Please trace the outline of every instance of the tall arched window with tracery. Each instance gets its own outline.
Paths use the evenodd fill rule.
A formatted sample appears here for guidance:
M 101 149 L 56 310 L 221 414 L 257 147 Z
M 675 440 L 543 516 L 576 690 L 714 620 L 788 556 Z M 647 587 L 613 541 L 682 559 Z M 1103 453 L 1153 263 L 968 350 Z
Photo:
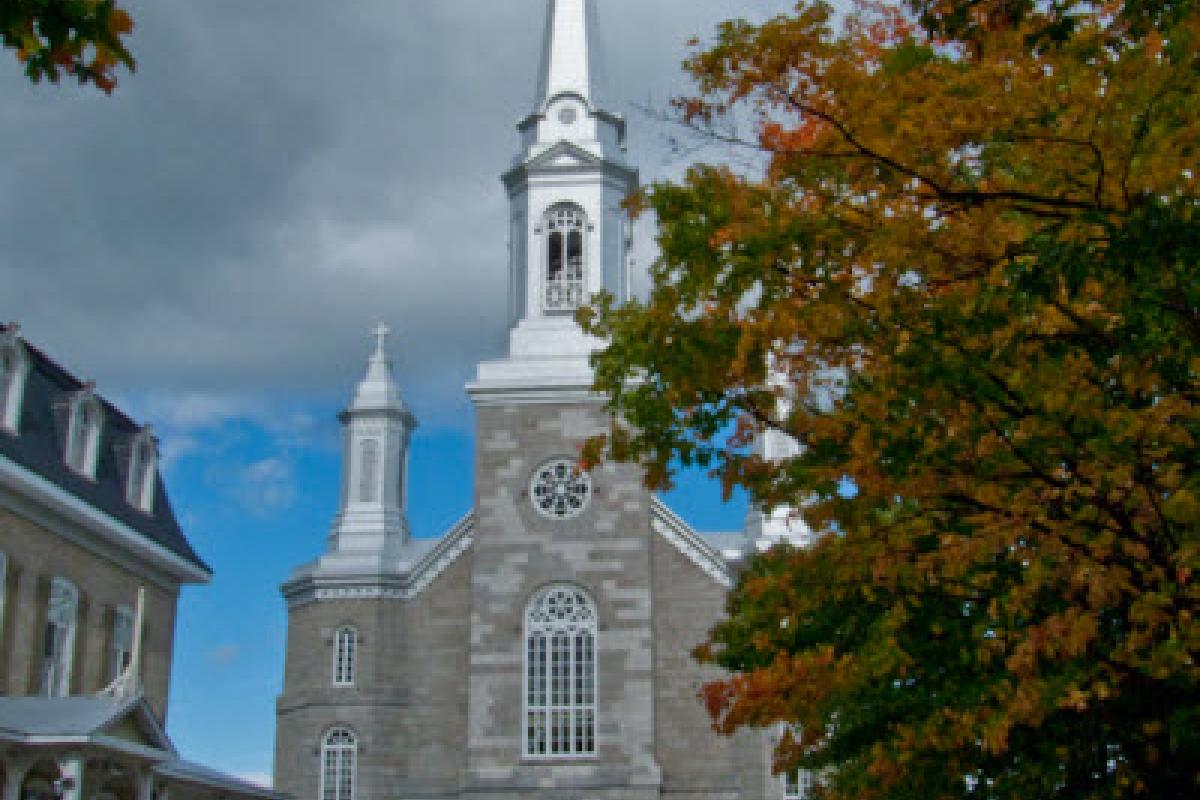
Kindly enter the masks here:
M 356 780 L 355 775 L 357 747 L 356 735 L 348 728 L 339 726 L 329 730 L 322 740 L 321 755 L 320 800 L 353 800 Z
M 582 304 L 584 297 L 584 274 L 585 258 L 584 235 L 587 226 L 585 217 L 581 208 L 573 204 L 559 204 L 550 208 L 545 217 L 546 239 L 546 272 L 544 290 L 544 308 L 548 311 L 573 311 Z
M 350 686 L 354 684 L 358 639 L 358 634 L 355 628 L 347 625 L 338 629 L 335 635 L 334 648 L 333 682 L 334 686 Z
M 568 584 L 554 584 L 539 591 L 528 605 L 525 618 L 525 713 L 524 752 L 527 756 L 553 758 L 595 754 L 597 612 L 591 599 L 581 588 Z

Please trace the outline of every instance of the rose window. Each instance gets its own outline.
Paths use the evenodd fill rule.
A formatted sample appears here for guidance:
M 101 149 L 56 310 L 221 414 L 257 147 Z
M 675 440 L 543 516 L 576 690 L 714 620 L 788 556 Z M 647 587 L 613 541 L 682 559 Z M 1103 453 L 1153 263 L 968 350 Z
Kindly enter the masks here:
M 554 459 L 543 464 L 535 471 L 530 483 L 530 498 L 535 509 L 544 516 L 551 519 L 569 519 L 581 513 L 586 506 L 591 492 L 590 477 L 578 467 L 576 463 L 567 459 Z

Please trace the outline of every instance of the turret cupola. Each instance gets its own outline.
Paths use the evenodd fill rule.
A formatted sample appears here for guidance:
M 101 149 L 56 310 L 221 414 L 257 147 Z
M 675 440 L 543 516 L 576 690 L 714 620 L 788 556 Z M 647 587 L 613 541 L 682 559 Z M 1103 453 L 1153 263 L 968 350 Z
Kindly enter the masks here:
M 349 407 L 339 415 L 344 431 L 341 500 L 331 533 L 331 555 L 362 560 L 364 566 L 377 566 L 397 555 L 410 536 L 405 511 L 406 502 L 408 449 L 411 434 L 418 423 L 404 404 L 394 379 L 385 344 L 389 329 L 381 323 L 374 331 L 376 344 L 363 379 L 359 383 Z

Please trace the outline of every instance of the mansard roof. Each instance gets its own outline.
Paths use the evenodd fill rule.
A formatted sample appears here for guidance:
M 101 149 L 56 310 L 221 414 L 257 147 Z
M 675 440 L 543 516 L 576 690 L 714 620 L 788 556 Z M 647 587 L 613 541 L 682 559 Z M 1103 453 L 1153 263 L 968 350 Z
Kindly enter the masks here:
M 134 543 L 135 549 L 144 553 L 165 550 L 169 561 L 180 562 L 176 575 L 184 581 L 207 581 L 212 570 L 199 558 L 183 534 L 171 506 L 161 476 L 156 476 L 153 502 L 149 514 L 127 501 L 127 488 L 133 442 L 143 428 L 103 397 L 95 395 L 103 409 L 99 452 L 94 480 L 69 468 L 64 458 L 72 397 L 88 386 L 46 355 L 22 339 L 29 362 L 29 372 L 24 385 L 18 431 L 14 434 L 0 426 L 0 467 L 6 461 L 18 468 L 14 476 L 0 473 L 0 482 L 11 485 L 19 476 L 29 483 L 48 482 L 50 494 L 55 489 L 103 514 L 112 527 L 130 531 L 142 540 Z M 0 325 L 0 334 L 9 328 Z

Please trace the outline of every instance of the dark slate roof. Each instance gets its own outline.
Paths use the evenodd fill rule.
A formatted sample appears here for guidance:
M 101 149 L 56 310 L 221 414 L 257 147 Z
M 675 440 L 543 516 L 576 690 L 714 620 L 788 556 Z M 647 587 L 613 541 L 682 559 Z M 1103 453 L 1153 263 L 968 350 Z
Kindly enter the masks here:
M 126 493 L 132 441 L 141 428 L 123 412 L 96 393 L 104 410 L 95 480 L 79 474 L 66 465 L 64 458 L 71 396 L 84 387 L 84 383 L 27 342 L 23 342 L 29 361 L 29 372 L 25 383 L 18 431 L 15 435 L 0 425 L 0 455 L 37 474 L 205 571 L 212 572 L 194 551 L 182 532 L 167 496 L 161 475 L 157 475 L 152 513 L 148 514 L 127 501 Z M 8 328 L 0 324 L 0 333 Z

